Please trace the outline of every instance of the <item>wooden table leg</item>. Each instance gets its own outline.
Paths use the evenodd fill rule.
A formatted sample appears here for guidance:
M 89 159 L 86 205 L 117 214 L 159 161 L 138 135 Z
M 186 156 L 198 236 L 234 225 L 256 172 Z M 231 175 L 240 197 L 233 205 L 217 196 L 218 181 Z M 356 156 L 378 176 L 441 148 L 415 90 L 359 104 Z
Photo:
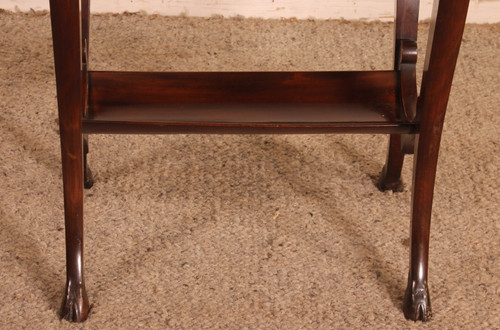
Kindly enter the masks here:
M 403 308 L 405 316 L 409 319 L 427 321 L 431 316 L 428 280 L 428 265 L 430 228 L 433 194 L 440 142 L 444 119 L 453 77 L 464 28 L 469 1 L 435 0 L 434 6 L 421 91 L 417 108 L 417 118 L 421 118 L 420 123 L 420 132 L 417 138 L 413 182 L 411 236 L 410 265 L 407 290 L 405 295 Z
M 395 32 L 394 53 L 394 70 L 398 71 L 401 88 L 399 96 L 401 99 L 404 110 L 400 115 L 412 122 L 416 106 L 417 93 L 416 86 L 416 74 L 417 48 L 419 1 L 415 0 L 395 0 L 395 13 L 396 11 L 394 34 Z M 408 135 L 390 134 L 389 148 L 385 165 L 382 171 L 378 184 L 379 189 L 383 191 L 390 190 L 395 192 L 399 192 L 403 190 L 403 184 L 401 178 L 401 173 L 403 165 L 405 153 L 405 145 L 411 139 Z
M 65 222 L 66 256 L 67 276 L 65 294 L 62 305 L 61 316 L 66 319 L 73 321 L 82 321 L 86 319 L 89 309 L 89 305 L 83 275 L 83 180 L 84 176 L 83 161 L 82 112 L 82 101 L 81 45 L 79 11 L 79 0 L 50 0 L 56 77 L 57 81 L 57 91 L 63 175 Z
M 83 154 L 84 175 L 84 187 L 85 189 L 89 189 L 93 186 L 94 182 L 94 180 L 92 172 L 88 164 L 88 160 L 87 155 L 89 152 L 88 140 L 88 136 L 84 134 L 83 139 L 83 149 L 84 147 Z
M 395 192 L 399 192 L 403 191 L 403 184 L 401 179 L 401 175 L 404 159 L 404 155 L 402 151 L 401 136 L 400 134 L 390 134 L 389 148 L 387 156 L 386 163 L 382 171 L 379 181 L 378 186 L 381 191 L 391 190 Z

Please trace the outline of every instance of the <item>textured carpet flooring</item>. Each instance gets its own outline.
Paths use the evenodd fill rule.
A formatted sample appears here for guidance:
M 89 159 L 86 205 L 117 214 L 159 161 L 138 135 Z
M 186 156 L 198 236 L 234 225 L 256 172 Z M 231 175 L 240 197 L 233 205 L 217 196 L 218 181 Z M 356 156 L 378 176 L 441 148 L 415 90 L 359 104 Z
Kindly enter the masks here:
M 500 323 L 499 213 L 500 123 L 500 25 L 467 25 L 445 126 L 436 185 L 431 236 L 430 275 L 433 321 L 423 324 L 406 321 L 401 312 L 402 295 L 406 285 L 412 156 L 407 158 L 404 170 L 405 191 L 397 194 L 379 192 L 374 185 L 385 158 L 388 137 L 372 135 L 208 136 L 91 136 L 89 160 L 96 177 L 95 187 L 85 192 L 86 282 L 93 309 L 83 326 L 60 321 L 57 315 L 65 281 L 62 189 L 50 25 L 48 13 L 17 14 L 0 11 L 0 329 L 52 329 L 225 328 L 314 329 L 349 328 L 499 329 Z M 91 23 L 91 69 L 166 70 L 321 70 L 389 69 L 392 62 L 392 24 L 336 21 L 171 18 L 139 15 L 94 16 Z M 425 45 L 428 26 L 421 25 L 420 47 Z

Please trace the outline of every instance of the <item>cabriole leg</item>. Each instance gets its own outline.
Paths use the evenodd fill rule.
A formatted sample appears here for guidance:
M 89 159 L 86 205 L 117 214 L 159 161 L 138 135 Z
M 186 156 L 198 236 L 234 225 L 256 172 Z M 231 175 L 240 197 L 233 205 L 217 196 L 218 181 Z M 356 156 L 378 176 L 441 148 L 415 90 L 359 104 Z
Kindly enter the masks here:
M 78 117 L 69 120 L 73 125 L 67 125 L 69 115 L 75 109 L 60 107 L 61 144 L 62 155 L 64 198 L 65 220 L 66 260 L 66 266 L 67 276 L 65 292 L 62 304 L 61 312 L 61 316 L 67 320 L 79 322 L 85 320 L 89 311 L 89 304 L 85 287 L 83 272 L 83 235 L 83 182 L 84 178 L 83 169 L 83 141 Z M 66 115 L 61 113 L 66 111 Z
M 415 321 L 420 320 L 425 321 L 429 320 L 432 314 L 431 309 L 428 282 L 428 266 L 430 226 L 433 193 L 438 153 L 437 149 L 439 145 L 440 133 L 435 135 L 429 134 L 426 136 L 420 135 L 416 147 L 417 151 L 415 159 L 413 183 L 412 212 L 410 235 L 411 239 L 410 252 L 410 266 L 407 287 L 404 298 L 403 309 L 405 317 Z M 429 148 L 432 146 L 436 148 Z
M 404 298 L 403 309 L 405 317 L 409 319 L 427 321 L 431 316 L 431 311 L 428 281 L 428 267 L 430 228 L 433 194 L 441 136 L 451 86 L 464 28 L 469 1 L 453 1 L 435 0 L 431 23 L 430 32 L 421 90 L 417 105 L 417 118 L 420 118 L 420 129 L 419 134 L 416 138 L 413 183 L 412 205 L 410 265 L 408 280 L 408 285 Z
M 58 104 L 63 175 L 66 253 L 66 264 L 67 276 L 65 293 L 62 305 L 61 316 L 70 321 L 84 321 L 89 313 L 89 304 L 85 287 L 83 272 L 83 185 L 84 178 L 82 122 L 82 87 L 81 44 L 79 10 L 79 0 L 50 0 L 51 15 Z

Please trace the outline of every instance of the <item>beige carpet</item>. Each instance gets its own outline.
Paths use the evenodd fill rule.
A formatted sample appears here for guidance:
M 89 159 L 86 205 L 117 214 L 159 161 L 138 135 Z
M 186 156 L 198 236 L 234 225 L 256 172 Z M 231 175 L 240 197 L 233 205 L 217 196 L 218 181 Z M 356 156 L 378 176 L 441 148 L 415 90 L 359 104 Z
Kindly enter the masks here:
M 400 309 L 406 282 L 412 157 L 408 158 L 404 169 L 405 191 L 397 194 L 379 192 L 373 184 L 385 160 L 387 137 L 374 135 L 228 136 L 91 136 L 90 163 L 96 175 L 95 187 L 85 192 L 86 282 L 93 308 L 85 325 L 72 325 L 57 316 L 65 279 L 61 176 L 49 15 L 45 13 L 19 14 L 0 11 L 0 329 L 53 329 L 224 328 L 314 329 L 351 328 L 498 329 L 500 325 L 499 213 L 500 121 L 500 25 L 468 25 L 452 92 L 442 145 L 436 189 L 431 239 L 430 282 L 434 319 L 426 325 L 405 321 Z M 139 15 L 93 16 L 91 51 L 92 69 L 167 70 L 325 70 L 386 69 L 391 67 L 392 24 L 323 21 L 169 18 Z M 420 45 L 425 45 L 427 26 L 422 25 Z

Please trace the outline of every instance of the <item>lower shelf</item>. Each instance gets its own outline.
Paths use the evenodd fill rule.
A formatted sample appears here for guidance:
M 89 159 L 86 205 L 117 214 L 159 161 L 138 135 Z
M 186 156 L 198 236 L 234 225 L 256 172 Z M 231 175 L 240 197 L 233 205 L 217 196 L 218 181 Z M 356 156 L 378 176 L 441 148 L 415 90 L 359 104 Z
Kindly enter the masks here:
M 136 72 L 89 72 L 89 87 L 88 116 L 83 121 L 84 133 L 241 133 L 413 133 L 416 127 L 400 119 L 401 106 L 397 96 L 398 77 L 395 71 L 369 71 L 365 72 L 190 72 L 168 73 Z

